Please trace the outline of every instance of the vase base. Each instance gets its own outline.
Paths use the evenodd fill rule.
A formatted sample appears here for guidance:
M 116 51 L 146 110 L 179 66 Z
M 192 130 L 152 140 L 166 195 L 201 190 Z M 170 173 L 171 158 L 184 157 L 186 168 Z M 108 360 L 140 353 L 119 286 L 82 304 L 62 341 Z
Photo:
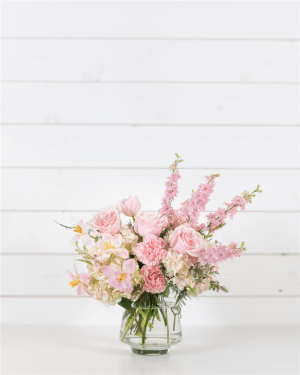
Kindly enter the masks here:
M 132 354 L 133 353 L 137 355 L 155 356 L 165 355 L 169 353 L 169 349 L 167 348 L 157 349 L 151 348 L 147 349 L 137 348 L 131 347 Z

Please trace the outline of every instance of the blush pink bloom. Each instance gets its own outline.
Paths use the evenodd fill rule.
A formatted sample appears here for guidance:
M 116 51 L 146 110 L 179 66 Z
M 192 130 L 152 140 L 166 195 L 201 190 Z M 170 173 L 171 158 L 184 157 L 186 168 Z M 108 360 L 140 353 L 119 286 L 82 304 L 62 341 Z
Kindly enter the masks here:
M 170 247 L 175 250 L 184 255 L 187 254 L 194 257 L 200 257 L 200 250 L 203 246 L 203 239 L 201 235 L 194 229 L 190 227 L 186 227 L 185 225 L 180 225 L 182 226 L 177 227 L 173 233 L 170 239 Z
M 127 199 L 125 199 L 119 202 L 120 206 L 121 204 L 122 212 L 123 214 L 130 217 L 134 217 L 141 208 L 141 203 L 138 197 L 131 196 Z
M 171 205 L 173 200 L 177 196 L 178 192 L 178 181 L 181 177 L 177 168 L 178 164 L 178 158 L 170 167 L 171 171 L 172 169 L 172 175 L 167 178 L 165 194 L 162 200 L 162 206 L 159 211 L 160 215 L 170 217 L 173 213 L 174 211 Z
M 138 243 L 135 249 L 135 252 L 139 260 L 143 263 L 147 265 L 154 265 L 160 263 L 167 254 L 167 251 L 163 248 L 166 246 L 166 242 L 162 239 L 152 234 L 148 234 L 144 237 L 143 242 Z
M 84 224 L 83 220 L 81 219 L 76 225 L 73 230 L 76 234 L 72 237 L 71 241 L 71 245 L 73 245 L 78 241 L 81 239 L 83 244 L 86 245 L 88 245 L 92 243 L 92 240 L 88 233 L 88 231 L 90 228 L 90 221 Z
M 109 266 L 104 268 L 103 270 L 103 274 L 108 278 L 111 285 L 115 288 L 122 292 L 131 294 L 130 293 L 133 291 L 133 287 L 130 274 L 134 272 L 136 268 L 136 264 L 134 259 L 128 259 L 124 261 L 122 266 L 122 270 L 114 266 Z
M 215 265 L 228 259 L 232 259 L 235 257 L 240 257 L 243 253 L 245 250 L 245 248 L 238 248 L 236 243 L 232 242 L 227 246 L 222 244 L 212 245 L 211 243 L 210 246 L 204 247 L 206 248 L 201 249 L 200 256 L 198 259 L 198 262 L 203 265 L 208 264 L 213 264 Z
M 117 235 L 113 236 L 110 234 L 106 233 L 102 235 L 102 239 L 97 241 L 97 245 L 100 251 L 101 250 L 102 250 L 98 256 L 97 255 L 97 260 L 101 263 L 105 262 L 109 258 L 111 254 L 113 254 L 120 257 L 124 259 L 126 259 L 129 257 L 129 253 L 127 249 L 123 248 L 120 247 L 123 239 L 121 234 L 115 234 Z
M 160 293 L 164 291 L 166 287 L 165 284 L 165 280 L 160 267 L 158 265 L 154 265 L 150 266 L 146 265 L 141 268 L 141 272 L 145 280 L 144 290 L 145 290 L 151 293 Z
M 180 211 L 181 210 L 175 210 L 172 215 L 170 219 L 168 220 L 175 226 L 173 227 L 177 227 L 181 225 L 186 223 L 186 220 L 184 216 Z
M 120 205 L 116 205 L 114 206 L 110 206 L 103 209 L 98 213 L 94 216 L 90 225 L 91 229 L 95 230 L 100 232 L 100 234 L 108 233 L 112 235 L 118 233 L 122 225 L 120 217 L 121 210 L 121 206 Z
M 72 280 L 69 284 L 72 288 L 77 287 L 77 296 L 80 297 L 85 293 L 89 295 L 91 295 L 88 291 L 86 287 L 88 284 L 90 280 L 90 278 L 89 274 L 85 273 L 78 273 L 78 272 L 75 261 L 74 260 L 74 265 L 75 275 L 73 274 L 69 271 L 67 271 L 68 274 Z
M 159 217 L 157 213 L 149 212 L 145 212 L 139 211 L 141 212 L 138 212 L 135 218 L 134 229 L 136 233 L 143 237 L 147 234 L 153 234 L 157 236 L 159 236 L 163 229 L 165 227 L 168 225 L 168 221 L 166 217 L 165 216 Z

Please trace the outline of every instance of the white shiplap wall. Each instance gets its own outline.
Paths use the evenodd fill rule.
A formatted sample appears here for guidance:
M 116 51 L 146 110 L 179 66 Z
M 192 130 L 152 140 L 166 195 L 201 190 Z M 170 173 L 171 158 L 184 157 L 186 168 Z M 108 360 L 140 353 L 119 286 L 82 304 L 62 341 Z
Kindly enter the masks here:
M 185 159 L 178 201 L 182 201 L 209 173 L 221 173 L 207 211 L 212 210 L 246 188 L 250 190 L 260 182 L 263 192 L 247 210 L 230 222 L 216 237 L 222 241 L 245 241 L 248 249 L 246 256 L 222 265 L 220 279 L 231 290 L 229 295 L 208 294 L 190 303 L 184 312 L 184 324 L 296 324 L 299 318 L 298 295 L 299 285 L 299 3 L 294 1 L 268 2 L 203 1 L 199 2 L 6 2 L 2 3 L 2 80 L 3 194 L 2 319 L 3 323 L 46 324 L 119 324 L 120 307 L 109 309 L 87 298 L 77 299 L 69 288 L 65 270 L 72 267 L 73 252 L 69 244 L 70 233 L 57 226 L 52 219 L 71 225 L 80 217 L 89 218 L 94 212 L 131 194 L 140 196 L 144 209 L 154 210 L 159 207 L 168 171 L 165 167 L 171 163 L 176 151 Z

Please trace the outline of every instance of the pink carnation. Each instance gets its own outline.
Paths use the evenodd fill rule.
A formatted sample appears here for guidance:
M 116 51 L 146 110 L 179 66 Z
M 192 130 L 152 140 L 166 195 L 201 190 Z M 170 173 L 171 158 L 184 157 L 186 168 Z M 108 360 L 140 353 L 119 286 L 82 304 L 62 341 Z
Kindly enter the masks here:
M 161 262 L 162 259 L 167 255 L 167 251 L 163 248 L 166 246 L 166 242 L 160 238 L 152 234 L 148 234 L 144 237 L 143 241 L 137 244 L 135 251 L 138 258 L 141 262 L 147 265 L 154 265 Z
M 164 291 L 166 287 L 165 284 L 165 280 L 160 267 L 158 265 L 154 265 L 150 266 L 146 265 L 141 268 L 141 271 L 145 280 L 144 290 L 151 293 L 160 293 Z

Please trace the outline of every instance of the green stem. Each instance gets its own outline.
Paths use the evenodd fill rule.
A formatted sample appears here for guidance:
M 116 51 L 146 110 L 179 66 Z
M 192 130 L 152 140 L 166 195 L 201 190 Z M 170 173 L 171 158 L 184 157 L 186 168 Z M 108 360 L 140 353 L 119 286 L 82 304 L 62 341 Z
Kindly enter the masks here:
M 139 324 L 136 318 L 135 317 L 135 321 L 138 329 L 141 334 L 143 334 L 143 333 Z
M 161 307 L 160 311 L 162 315 L 164 321 L 165 327 L 167 325 L 167 321 L 162 308 Z
M 156 311 L 153 311 L 152 320 L 151 326 L 152 325 L 150 328 L 150 332 L 153 327 L 154 320 L 156 315 L 155 312 Z
M 169 331 L 168 318 L 167 307 L 166 309 L 166 319 L 167 333 L 167 342 L 169 345 Z
M 135 319 L 135 314 L 134 316 L 133 311 L 128 318 L 124 329 L 124 332 L 121 338 L 121 341 L 123 341 L 126 334 L 133 323 Z
M 145 343 L 146 337 L 146 332 L 149 319 L 151 313 L 151 309 L 149 308 L 147 312 L 147 314 L 145 322 L 143 334 L 142 339 L 142 345 L 146 344 Z
M 174 319 L 173 328 L 173 332 L 175 329 L 176 319 L 176 315 L 171 307 L 171 310 L 174 315 Z
M 133 312 L 134 308 L 133 308 L 129 311 L 128 312 L 125 316 L 124 319 L 126 319 L 128 315 L 129 315 Z

